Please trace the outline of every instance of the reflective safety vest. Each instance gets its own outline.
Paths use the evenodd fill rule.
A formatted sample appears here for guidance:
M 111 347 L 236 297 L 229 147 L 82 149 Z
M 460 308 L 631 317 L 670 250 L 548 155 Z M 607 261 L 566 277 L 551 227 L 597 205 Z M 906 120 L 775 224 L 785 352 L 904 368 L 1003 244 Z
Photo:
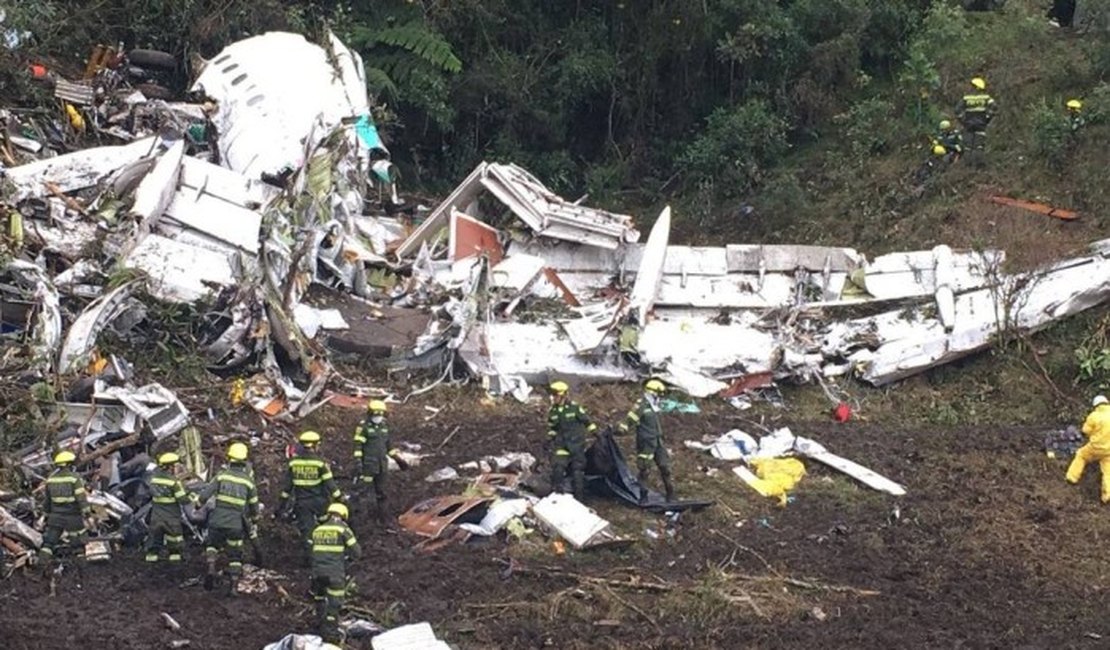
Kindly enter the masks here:
M 992 97 L 988 94 L 971 94 L 963 96 L 963 103 L 964 111 L 968 113 L 980 113 L 987 112 L 993 102 Z
M 362 553 L 354 534 L 346 524 L 333 517 L 313 530 L 310 539 L 312 557 L 314 573 L 345 573 L 347 561 L 357 559 Z
M 281 499 L 287 499 L 292 493 L 299 499 L 335 500 L 340 498 L 341 493 L 334 481 L 333 475 L 327 463 L 313 453 L 307 452 L 288 460 L 285 482 L 281 495 Z
M 46 479 L 46 497 L 44 508 L 48 514 L 64 514 L 86 516 L 89 512 L 83 479 L 70 469 L 64 468 L 58 470 Z
M 176 510 L 176 505 L 184 506 L 191 500 L 181 481 L 164 469 L 159 468 L 155 470 L 151 478 L 151 487 L 152 501 L 156 507 L 165 507 L 170 510 Z

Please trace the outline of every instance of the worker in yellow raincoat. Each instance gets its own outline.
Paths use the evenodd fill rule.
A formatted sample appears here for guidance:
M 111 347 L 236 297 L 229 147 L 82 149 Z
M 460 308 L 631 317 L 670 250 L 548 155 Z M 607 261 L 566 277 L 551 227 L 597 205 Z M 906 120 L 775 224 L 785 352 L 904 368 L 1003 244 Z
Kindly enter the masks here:
M 1101 486 L 1101 499 L 1103 503 L 1110 503 L 1110 402 L 1105 395 L 1097 395 L 1092 402 L 1093 410 L 1087 417 L 1082 427 L 1082 432 L 1088 439 L 1088 443 L 1078 450 L 1067 471 L 1066 480 L 1073 484 L 1078 483 L 1088 462 L 1098 462 L 1102 473 Z

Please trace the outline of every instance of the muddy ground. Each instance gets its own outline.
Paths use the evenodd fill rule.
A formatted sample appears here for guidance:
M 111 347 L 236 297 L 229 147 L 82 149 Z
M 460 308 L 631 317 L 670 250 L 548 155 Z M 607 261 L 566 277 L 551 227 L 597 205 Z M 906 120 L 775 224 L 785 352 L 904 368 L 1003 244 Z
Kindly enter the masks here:
M 718 499 L 715 507 L 682 515 L 670 537 L 661 518 L 600 497 L 589 503 L 636 544 L 627 549 L 558 553 L 539 531 L 521 541 L 500 539 L 420 553 L 412 549 L 417 539 L 393 525 L 380 526 L 357 510 L 354 523 L 367 557 L 353 569 L 362 591 L 351 603 L 387 626 L 429 620 L 440 636 L 460 648 L 1017 647 L 1104 647 L 1110 637 L 1110 620 L 1106 616 L 1108 565 L 1101 554 L 1110 533 L 1108 511 L 1098 503 L 1097 472 L 1093 467 L 1078 488 L 1063 483 L 1064 461 L 1047 459 L 1039 448 L 1042 428 L 900 430 L 863 424 L 837 425 L 825 420 L 767 422 L 811 437 L 907 486 L 908 495 L 900 499 L 877 493 L 814 463 L 785 509 L 754 494 L 728 471 L 730 465 L 685 448 L 680 442 L 737 427 L 759 432 L 740 412 L 718 409 L 699 415 L 667 415 L 666 423 L 681 495 Z M 184 582 L 203 571 L 198 547 L 181 575 L 167 576 L 148 569 L 135 551 L 126 551 L 111 562 L 63 574 L 52 597 L 46 582 L 29 572 L 0 583 L 0 645 L 8 650 L 64 648 L 158 648 L 186 638 L 194 649 L 259 648 L 289 632 L 311 630 L 305 570 L 297 567 L 293 528 L 267 519 L 262 530 L 267 566 L 288 573 L 288 601 L 275 591 L 233 598 Z M 466 483 L 426 483 L 423 478 L 436 468 L 503 451 L 540 450 L 542 404 L 483 403 L 474 392 L 443 389 L 395 410 L 395 441 L 417 442 L 433 450 L 451 435 L 436 457 L 416 468 L 390 475 L 395 503 L 405 508 L 428 496 L 463 491 Z M 361 411 L 328 406 L 307 422 L 330 437 L 324 453 L 337 460 L 337 474 L 348 476 L 351 431 Z M 272 511 L 281 459 L 278 444 L 256 449 L 263 498 Z M 601 419 L 613 421 L 630 393 L 621 387 L 584 397 Z M 262 425 L 254 415 L 240 413 L 229 431 Z M 158 613 L 169 612 L 183 627 L 178 633 L 165 629 Z M 423 404 L 449 404 L 430 420 Z M 369 641 L 354 641 L 349 647 L 369 648 Z

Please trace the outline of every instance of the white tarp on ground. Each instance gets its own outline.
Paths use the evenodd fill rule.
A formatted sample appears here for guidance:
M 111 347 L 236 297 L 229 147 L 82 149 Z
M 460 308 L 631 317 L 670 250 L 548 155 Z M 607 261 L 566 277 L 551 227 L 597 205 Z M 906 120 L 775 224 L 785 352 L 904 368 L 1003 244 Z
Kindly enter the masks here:
M 221 157 L 229 168 L 254 180 L 264 173 L 276 174 L 285 169 L 296 170 L 306 164 L 305 154 L 349 118 L 352 129 L 356 118 L 370 114 L 361 58 L 329 33 L 330 52 L 295 33 L 270 32 L 237 42 L 227 47 L 208 63 L 194 85 L 194 90 L 200 90 L 217 101 L 219 108 L 213 119 L 218 131 Z M 336 67 L 329 62 L 329 56 L 335 56 Z

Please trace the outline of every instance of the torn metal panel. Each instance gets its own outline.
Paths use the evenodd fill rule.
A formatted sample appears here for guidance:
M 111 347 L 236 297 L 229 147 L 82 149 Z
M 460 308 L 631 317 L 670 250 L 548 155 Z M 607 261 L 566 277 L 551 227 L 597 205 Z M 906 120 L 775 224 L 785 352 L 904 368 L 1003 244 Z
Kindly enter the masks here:
M 181 237 L 177 236 L 183 229 L 190 229 L 217 243 L 222 248 L 233 247 L 256 256 L 260 247 L 259 239 L 262 222 L 262 214 L 239 206 L 207 193 L 196 194 L 184 188 L 173 196 L 158 224 L 158 230 L 180 241 Z
M 831 350 L 843 354 L 847 352 L 862 368 L 862 378 L 876 385 L 898 380 L 988 347 L 1002 326 L 1027 331 L 1040 329 L 1054 321 L 1107 301 L 1110 297 L 1110 256 L 1096 252 L 1090 256 L 1064 261 L 1043 270 L 1003 278 L 1000 286 L 960 294 L 955 297 L 954 326 L 948 331 L 938 317 L 920 312 L 892 311 L 869 318 L 834 324 L 829 330 L 825 345 L 826 355 Z
M 396 627 L 371 638 L 371 646 L 373 650 L 451 650 L 451 646 L 437 638 L 430 624 L 426 622 Z
M 285 169 L 296 170 L 307 164 L 306 151 L 311 151 L 347 118 L 351 118 L 352 140 L 354 118 L 369 113 L 360 59 L 329 34 L 329 45 L 339 69 L 334 66 L 327 50 L 296 33 L 270 32 L 239 41 L 224 48 L 204 69 L 192 87 L 217 101 L 218 109 L 212 119 L 220 134 L 219 147 L 222 161 L 230 168 L 256 180 L 263 174 L 279 175 Z
M 3 535 L 21 542 L 37 549 L 42 546 L 42 535 L 32 527 L 25 524 L 18 519 L 5 508 L 0 507 L 0 531 Z
M 527 290 L 539 277 L 544 267 L 544 260 L 538 257 L 520 254 L 508 257 L 496 263 L 491 259 L 492 266 L 490 270 L 489 284 L 490 288 L 505 290 L 513 294 L 520 294 Z
M 28 243 L 43 250 L 55 253 L 70 260 L 77 260 L 88 251 L 90 245 L 96 242 L 98 233 L 96 224 L 86 221 L 58 220 L 43 221 L 37 219 L 26 221 L 24 227 L 25 236 Z
M 150 137 L 122 146 L 97 147 L 62 155 L 7 169 L 5 174 L 16 188 L 9 200 L 17 203 L 28 198 L 41 198 L 50 194 L 44 183 L 51 182 L 62 192 L 69 192 L 96 185 L 100 180 L 114 171 L 155 153 L 162 142 L 156 137 Z
M 187 194 L 189 189 L 193 195 L 205 194 L 217 197 L 240 207 L 254 210 L 267 205 L 281 193 L 276 187 L 225 168 L 191 157 L 184 157 L 180 177 L 180 191 Z
M 474 348 L 464 347 L 459 349 L 460 356 L 477 375 L 519 375 L 531 383 L 544 382 L 554 375 L 572 381 L 579 379 L 593 381 L 621 381 L 636 377 L 630 369 L 620 366 L 616 359 L 589 359 L 579 356 L 568 338 L 560 337 L 558 328 L 554 325 L 531 323 L 496 322 L 483 324 L 483 345 Z M 482 368 L 493 369 L 483 373 Z
M 161 439 L 179 431 L 189 424 L 188 412 L 175 395 L 160 384 L 153 383 L 139 388 L 131 388 L 119 386 L 106 387 L 96 391 L 93 396 L 94 400 L 99 403 L 120 402 L 147 423 L 156 438 Z
M 481 521 L 477 524 L 463 523 L 458 526 L 464 530 L 472 534 L 488 537 L 494 535 L 508 524 L 512 519 L 525 515 L 528 511 L 531 504 L 528 499 L 508 499 L 495 502 L 489 509 Z
M 463 213 L 453 210 L 450 217 L 449 244 L 448 248 L 449 254 L 448 259 L 453 261 L 460 260 L 479 255 L 487 255 L 490 265 L 496 265 L 501 262 L 504 257 L 504 252 L 500 242 L 500 232 L 496 229 L 489 226 Z
M 95 91 L 90 81 L 72 82 L 58 77 L 54 82 L 55 87 L 53 92 L 55 97 L 76 105 L 89 106 L 94 103 L 95 95 Z
M 793 449 L 797 453 L 822 463 L 849 475 L 869 487 L 896 496 L 903 496 L 906 492 L 903 486 L 859 464 L 831 453 L 822 445 L 813 440 L 802 437 L 797 437 L 794 442 Z
M 759 273 L 792 272 L 799 268 L 814 272 L 821 272 L 827 269 L 834 272 L 850 272 L 860 267 L 863 259 L 854 249 L 813 246 L 793 245 L 729 245 L 725 247 L 729 272 L 755 272 Z
M 397 256 L 404 257 L 415 253 L 421 244 L 432 239 L 442 229 L 448 225 L 453 210 L 464 210 L 485 190 L 492 194 L 537 234 L 545 237 L 571 241 L 602 248 L 613 249 L 624 243 L 637 241 L 640 235 L 634 228 L 631 217 L 577 205 L 554 194 L 527 171 L 515 165 L 483 162 L 459 185 L 397 249 Z
M 774 334 L 741 324 L 720 324 L 700 319 L 682 319 L 678 320 L 653 320 L 644 327 L 639 338 L 638 348 L 642 359 L 651 365 L 662 366 L 673 364 L 702 372 L 732 366 L 742 367 L 746 373 L 769 371 L 775 369 L 777 354 L 780 348 Z
M 634 316 L 636 324 L 644 325 L 647 321 L 647 314 L 651 309 L 657 296 L 664 271 L 664 266 L 668 253 L 667 249 L 670 235 L 671 210 L 668 205 L 663 210 L 652 228 L 636 273 L 636 279 L 629 297 L 628 312 Z
M 558 321 L 559 325 L 568 338 L 577 353 L 588 353 L 598 348 L 616 325 L 623 310 L 621 302 L 590 303 L 573 309 L 579 314 L 578 318 Z
M 236 283 L 236 274 L 231 261 L 226 254 L 183 243 L 155 234 L 151 234 L 143 238 L 123 261 L 124 267 L 141 271 L 149 276 L 148 290 L 156 297 L 169 302 L 182 303 L 195 302 L 210 294 L 213 287 L 231 286 Z
M 575 499 L 572 495 L 560 493 L 552 493 L 532 506 L 532 511 L 537 520 L 572 544 L 577 549 L 585 548 L 602 538 L 610 526 L 609 522 L 599 517 L 594 511 Z
M 945 245 L 930 250 L 892 253 L 880 256 L 866 265 L 863 278 L 864 288 L 870 295 L 879 300 L 890 300 L 931 295 L 941 286 L 948 285 L 952 291 L 959 292 L 981 288 L 994 280 L 1005 259 L 1005 252 L 992 250 L 983 252 L 967 251 L 955 252 Z
M 44 270 L 36 264 L 17 259 L 8 262 L 6 269 L 18 279 L 22 285 L 32 292 L 34 315 L 31 335 L 32 341 L 32 363 L 39 372 L 49 372 L 54 366 L 55 353 L 60 343 L 62 334 L 62 320 L 59 294 Z
M 455 523 L 480 523 L 492 499 L 488 497 L 447 496 L 424 500 L 398 517 L 399 524 L 408 531 L 421 536 L 432 538 L 439 537 L 447 527 Z
M 159 157 L 152 170 L 143 178 L 135 192 L 131 213 L 140 218 L 144 230 L 149 230 L 154 221 L 164 212 L 177 190 L 185 147 L 184 139 L 173 144 L 167 152 Z
M 59 372 L 68 373 L 87 363 L 89 354 L 93 351 L 98 336 L 107 326 L 125 311 L 130 308 L 129 301 L 134 292 L 142 287 L 141 281 L 131 281 L 120 286 L 91 303 L 74 322 L 68 331 L 58 358 Z

